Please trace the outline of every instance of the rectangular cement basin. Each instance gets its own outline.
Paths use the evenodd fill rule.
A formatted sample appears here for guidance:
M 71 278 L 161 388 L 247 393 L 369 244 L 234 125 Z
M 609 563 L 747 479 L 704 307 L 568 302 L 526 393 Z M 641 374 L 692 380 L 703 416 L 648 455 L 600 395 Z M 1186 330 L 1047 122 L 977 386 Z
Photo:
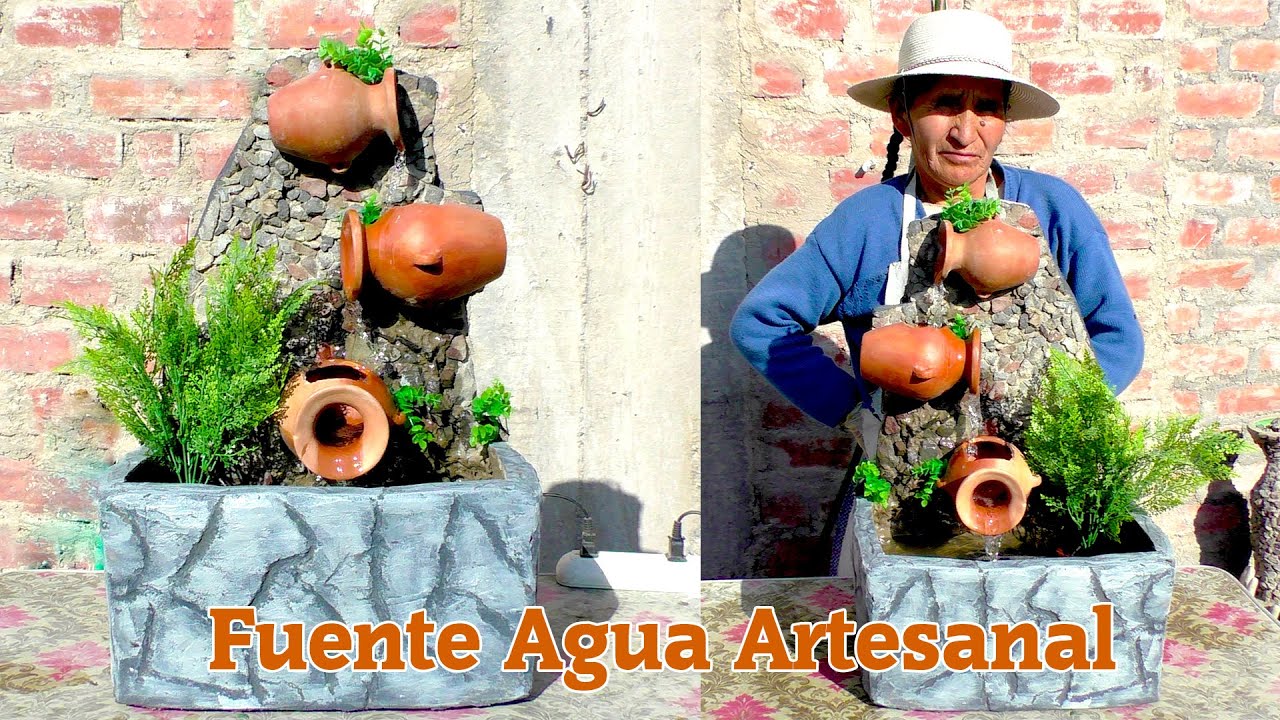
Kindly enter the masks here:
M 303 709 L 442 708 L 496 704 L 529 696 L 534 672 L 503 673 L 499 669 L 524 607 L 534 604 L 541 488 L 535 470 L 507 443 L 490 446 L 500 462 L 503 478 L 382 488 L 189 485 L 135 481 L 128 476 L 145 459 L 140 450 L 112 468 L 100 489 L 114 690 L 118 702 L 140 706 L 191 709 Z M 305 631 L 321 622 L 406 624 L 418 609 L 437 626 L 466 620 L 479 630 L 482 646 L 477 667 L 457 674 L 438 667 L 428 671 L 265 671 L 257 665 L 256 647 L 232 650 L 238 669 L 232 672 L 210 672 L 212 622 L 206 612 L 213 606 L 254 606 L 258 622 L 303 622 Z M 434 635 L 426 646 L 434 657 Z
M 900 631 L 912 623 L 975 623 L 987 630 L 994 624 L 1028 622 L 1040 629 L 1042 661 L 1050 623 L 1074 622 L 1088 630 L 1088 658 L 1096 657 L 1095 619 L 1090 607 L 1100 603 L 1113 604 L 1112 652 L 1115 670 L 1064 671 L 1045 670 L 983 671 L 954 671 L 941 666 L 929 671 L 906 671 L 899 662 L 885 672 L 862 672 L 862 681 L 872 703 L 892 708 L 934 710 L 1007 710 L 1110 707 L 1154 702 L 1158 698 L 1162 653 L 1175 569 L 1172 546 L 1150 517 L 1139 516 L 1135 519 L 1150 540 L 1153 550 L 1076 558 L 1018 557 L 988 561 L 886 554 L 877 533 L 870 502 L 859 497 L 852 513 L 857 622 L 884 621 Z M 988 642 L 988 659 L 994 651 Z

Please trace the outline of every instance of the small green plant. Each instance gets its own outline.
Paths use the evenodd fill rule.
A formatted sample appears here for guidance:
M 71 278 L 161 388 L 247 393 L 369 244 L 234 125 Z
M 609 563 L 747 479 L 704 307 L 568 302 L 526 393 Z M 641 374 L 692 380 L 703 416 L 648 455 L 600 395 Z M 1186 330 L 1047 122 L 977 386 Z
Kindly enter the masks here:
M 864 497 L 877 504 L 887 505 L 891 490 L 891 486 L 888 480 L 883 477 L 877 465 L 872 461 L 863 461 L 856 466 L 854 472 L 854 480 L 862 484 Z
M 957 337 L 962 340 L 966 340 L 970 337 L 971 331 L 971 324 L 968 318 L 961 313 L 956 313 L 949 323 L 948 326 L 953 333 Z
M 434 434 L 427 429 L 427 413 L 437 409 L 443 397 L 437 393 L 430 393 L 419 387 L 404 385 L 393 392 L 393 398 L 397 407 L 405 416 L 411 440 L 421 451 L 426 452 L 429 444 L 434 440 Z
M 944 201 L 945 207 L 941 214 L 942 219 L 949 221 L 957 232 L 967 232 L 986 220 L 996 217 L 1000 210 L 999 200 L 995 198 L 972 199 L 968 185 L 961 185 L 946 191 Z
M 226 465 L 245 452 L 243 441 L 277 410 L 289 367 L 281 352 L 284 330 L 315 286 L 308 284 L 286 295 L 275 275 L 275 250 L 257 253 L 255 244 L 235 239 L 208 287 L 205 327 L 199 325 L 190 283 L 195 244 L 190 240 L 163 271 L 151 270 L 152 291 L 131 314 L 117 316 L 101 306 L 87 307 L 68 302 L 61 305 L 87 344 L 81 356 L 67 364 L 65 370 L 91 378 L 100 399 L 126 429 L 146 447 L 150 456 L 173 471 L 181 482 L 205 483 L 217 467 Z
M 469 444 L 473 447 L 488 445 L 498 439 L 500 432 L 502 419 L 508 417 L 511 411 L 510 394 L 500 381 L 496 381 L 472 401 L 472 409 L 476 424 L 472 427 Z
M 362 224 L 369 225 L 377 221 L 383 213 L 383 209 L 377 192 L 373 191 L 370 196 L 364 200 L 359 210 Z
M 382 80 L 385 70 L 392 65 L 393 59 L 389 52 L 385 32 L 364 26 L 361 22 L 355 46 L 350 48 L 342 41 L 335 38 L 320 39 L 318 56 L 321 60 L 332 65 L 346 70 L 368 84 L 376 84 Z
M 1247 445 L 1242 438 L 1213 424 L 1198 428 L 1198 417 L 1165 418 L 1136 426 L 1106 383 L 1101 368 L 1091 356 L 1080 362 L 1054 349 L 1043 383 L 1033 400 L 1031 419 L 1023 440 L 1025 454 L 1033 471 L 1044 479 L 1039 493 L 1046 510 L 1080 529 L 1080 550 L 1090 547 L 1103 537 L 1118 542 L 1122 526 L 1131 520 L 1135 509 L 1156 513 L 1175 507 L 1198 487 L 1210 481 L 1230 479 L 1231 470 L 1226 456 L 1242 452 Z
M 925 482 L 916 492 L 915 497 L 921 502 L 921 506 L 927 506 L 936 488 L 937 483 L 945 471 L 947 464 L 939 458 L 933 458 L 913 467 L 910 472 L 914 478 L 923 478 Z

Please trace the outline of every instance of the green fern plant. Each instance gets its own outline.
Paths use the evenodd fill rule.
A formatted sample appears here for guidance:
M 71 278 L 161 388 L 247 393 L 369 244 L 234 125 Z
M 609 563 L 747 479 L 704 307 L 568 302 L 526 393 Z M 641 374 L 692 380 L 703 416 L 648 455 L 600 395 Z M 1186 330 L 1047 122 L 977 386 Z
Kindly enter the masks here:
M 972 331 L 972 326 L 970 321 L 963 313 L 956 313 L 948 325 L 952 332 L 961 340 L 968 340 Z
M 923 478 L 924 482 L 914 495 L 920 501 L 922 507 L 928 506 L 938 482 L 947 468 L 946 462 L 938 458 L 932 458 L 910 469 L 910 474 L 916 478 Z
M 370 196 L 364 200 L 359 210 L 362 224 L 369 225 L 377 221 L 383 213 L 383 209 L 377 192 L 373 191 Z
M 367 27 L 361 22 L 355 45 L 351 46 L 336 38 L 324 38 L 320 40 L 318 55 L 321 60 L 334 66 L 344 69 L 368 84 L 376 84 L 382 80 L 385 70 L 392 65 L 393 60 L 387 45 L 386 35 L 384 30 Z
M 151 270 L 152 292 L 132 313 L 116 315 L 101 306 L 87 307 L 68 302 L 61 306 L 87 344 L 82 354 L 64 369 L 91 378 L 100 399 L 126 430 L 147 448 L 149 455 L 173 471 L 183 483 L 205 483 L 217 467 L 228 465 L 245 451 L 243 443 L 250 433 L 277 410 L 289 367 L 281 351 L 284 330 L 309 296 L 313 284 L 285 294 L 275 276 L 275 250 L 257 253 L 254 244 L 235 239 L 209 284 L 205 328 L 198 323 L 190 284 L 195 244 L 189 240 L 163 271 Z
M 944 208 L 941 214 L 942 219 L 949 221 L 957 232 L 965 233 L 981 223 L 997 216 L 1000 210 L 999 200 L 995 198 L 972 199 L 968 185 L 962 185 L 947 190 L 944 199 Z
M 430 443 L 434 441 L 434 434 L 427 429 L 427 415 L 439 407 L 443 396 L 438 393 L 429 393 L 423 388 L 405 385 L 393 392 L 393 399 L 399 410 L 404 413 L 411 440 L 421 451 L 426 452 Z
M 891 485 L 888 480 L 883 477 L 877 465 L 872 461 L 862 461 L 854 469 L 854 480 L 856 484 L 861 484 L 863 491 L 863 496 L 874 503 L 887 506 L 891 490 Z
M 472 410 L 476 423 L 472 427 L 470 437 L 470 445 L 474 447 L 487 445 L 497 440 L 500 434 L 502 420 L 511 414 L 510 394 L 500 381 L 496 381 L 472 401 Z
M 1106 383 L 1102 370 L 1092 356 L 1078 361 L 1054 349 L 1046 375 L 1033 401 L 1031 419 L 1023 440 L 1025 455 L 1033 471 L 1041 476 L 1040 496 L 1046 510 L 1080 529 L 1080 549 L 1086 549 L 1104 537 L 1118 542 L 1122 526 L 1131 520 L 1136 509 L 1157 513 L 1178 506 L 1197 488 L 1211 481 L 1228 479 L 1232 472 L 1226 456 L 1244 451 L 1245 440 L 1213 423 L 1200 427 L 1198 417 L 1172 417 L 1135 425 Z

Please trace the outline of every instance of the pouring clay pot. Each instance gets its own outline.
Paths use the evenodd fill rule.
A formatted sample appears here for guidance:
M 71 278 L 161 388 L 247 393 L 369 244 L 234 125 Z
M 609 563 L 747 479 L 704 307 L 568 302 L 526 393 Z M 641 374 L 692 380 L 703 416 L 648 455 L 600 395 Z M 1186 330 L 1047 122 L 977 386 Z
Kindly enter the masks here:
M 283 152 L 312 162 L 328 165 L 336 174 L 345 172 L 357 156 L 380 134 L 385 133 L 399 151 L 405 151 L 399 125 L 395 71 L 388 67 L 378 85 L 369 85 L 345 70 L 327 66 L 282 88 L 270 96 L 267 103 L 269 129 L 273 143 Z
M 962 380 L 966 382 L 970 392 L 977 393 L 979 387 L 981 346 L 979 329 L 974 328 L 967 340 L 960 340 L 950 328 L 920 327 L 900 323 L 870 330 L 863 337 L 860 350 L 860 370 L 862 377 L 888 392 L 924 401 L 935 399 Z
M 384 382 L 360 363 L 338 359 L 324 359 L 312 368 L 299 372 L 291 379 L 280 426 L 285 443 L 310 471 L 329 480 L 346 481 L 363 475 L 377 465 L 387 447 L 391 423 L 402 424 L 405 418 L 397 409 Z
M 1002 439 L 992 436 L 978 436 L 963 442 L 956 447 L 949 460 L 945 474 L 937 485 L 953 497 L 958 517 L 963 525 L 974 533 L 987 536 L 999 535 L 1009 531 L 1020 523 L 1025 513 L 1028 495 L 1041 481 L 1029 468 L 1020 450 Z
M 939 246 L 934 275 L 934 284 L 941 283 L 952 271 L 957 272 L 973 289 L 978 297 L 985 300 L 995 293 L 1021 285 L 1031 279 L 1037 271 L 1040 260 L 1040 245 L 1035 237 L 998 219 L 991 219 L 964 233 L 957 232 L 949 221 L 943 220 L 937 235 Z
M 456 299 L 480 289 L 504 273 L 506 257 L 506 237 L 501 221 L 492 215 L 461 205 L 412 204 L 387 209 L 375 223 L 365 226 L 356 210 L 349 210 L 344 217 L 341 236 L 341 269 L 343 286 L 347 299 L 356 300 L 370 275 L 392 295 L 411 303 L 436 302 Z

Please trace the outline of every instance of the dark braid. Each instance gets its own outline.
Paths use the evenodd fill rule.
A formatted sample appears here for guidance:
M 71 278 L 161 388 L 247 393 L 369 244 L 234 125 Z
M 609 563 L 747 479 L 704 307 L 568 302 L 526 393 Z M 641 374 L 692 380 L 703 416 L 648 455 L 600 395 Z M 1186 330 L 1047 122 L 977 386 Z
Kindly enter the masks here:
M 887 181 L 893 177 L 895 172 L 900 147 L 904 139 L 903 135 L 895 129 L 890 138 L 887 145 L 887 152 L 886 165 L 881 178 L 881 182 Z

